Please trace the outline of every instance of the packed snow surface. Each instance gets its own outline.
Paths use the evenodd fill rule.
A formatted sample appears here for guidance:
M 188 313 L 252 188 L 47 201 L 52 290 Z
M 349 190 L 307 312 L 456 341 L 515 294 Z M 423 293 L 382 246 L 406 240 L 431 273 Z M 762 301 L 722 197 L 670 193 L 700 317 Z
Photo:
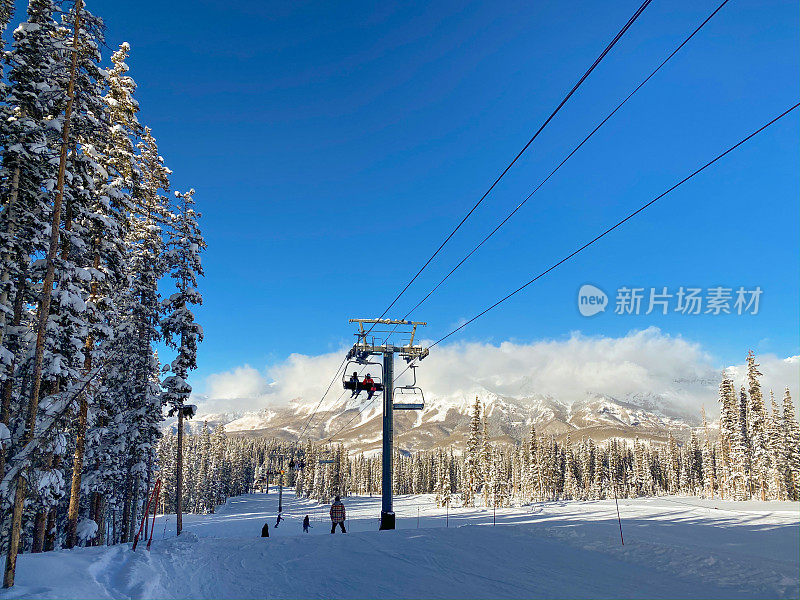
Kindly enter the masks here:
M 91 598 L 711 598 L 799 598 L 800 513 L 797 503 L 725 502 L 679 497 L 619 501 L 624 538 L 622 546 L 614 501 L 547 502 L 519 508 L 491 509 L 436 508 L 432 495 L 403 496 L 396 499 L 397 531 L 376 532 L 381 498 L 345 497 L 348 533 L 331 535 L 327 507 L 296 498 L 290 490 L 283 496 L 285 521 L 275 528 L 278 495 L 274 489 L 268 494 L 254 494 L 233 498 L 214 515 L 185 515 L 184 535 L 174 537 L 175 515 L 157 518 L 151 552 L 141 546 L 133 553 L 130 544 L 19 556 L 16 587 L 0 592 L 0 599 Z M 311 534 L 302 534 L 301 521 L 307 513 L 311 518 Z M 270 538 L 259 538 L 263 522 L 269 522 Z

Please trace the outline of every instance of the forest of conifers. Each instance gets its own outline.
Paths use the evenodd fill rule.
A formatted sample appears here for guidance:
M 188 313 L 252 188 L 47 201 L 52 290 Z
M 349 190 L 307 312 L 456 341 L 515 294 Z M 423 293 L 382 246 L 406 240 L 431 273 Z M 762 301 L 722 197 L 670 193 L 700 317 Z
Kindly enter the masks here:
M 1 0 L 0 29 L 5 32 L 13 16 L 20 23 L 10 35 L 4 34 L 0 94 L 0 380 L 2 399 L 0 415 L 0 500 L 3 504 L 0 546 L 7 558 L 4 585 L 13 585 L 17 551 L 39 552 L 82 544 L 111 543 L 130 540 L 155 470 L 155 454 L 164 407 L 190 417 L 188 373 L 196 366 L 196 350 L 203 333 L 191 309 L 202 301 L 197 287 L 203 243 L 192 191 L 170 190 L 170 171 L 160 155 L 153 132 L 139 121 L 135 82 L 129 73 L 130 46 L 125 42 L 104 58 L 104 22 L 84 8 L 82 1 L 30 0 L 25 15 L 13 15 L 13 1 Z M 155 348 L 168 351 L 173 360 L 162 365 Z

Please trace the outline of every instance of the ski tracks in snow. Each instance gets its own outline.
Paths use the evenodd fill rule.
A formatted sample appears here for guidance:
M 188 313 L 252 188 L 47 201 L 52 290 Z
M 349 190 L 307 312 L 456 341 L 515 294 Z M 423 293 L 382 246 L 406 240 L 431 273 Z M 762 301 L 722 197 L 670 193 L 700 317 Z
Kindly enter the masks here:
M 108 598 L 121 599 L 155 598 L 163 595 L 160 585 L 161 581 L 159 565 L 160 561 L 155 561 L 143 544 L 134 553 L 129 544 L 112 547 L 97 560 L 89 566 L 88 571 L 100 589 L 104 591 Z

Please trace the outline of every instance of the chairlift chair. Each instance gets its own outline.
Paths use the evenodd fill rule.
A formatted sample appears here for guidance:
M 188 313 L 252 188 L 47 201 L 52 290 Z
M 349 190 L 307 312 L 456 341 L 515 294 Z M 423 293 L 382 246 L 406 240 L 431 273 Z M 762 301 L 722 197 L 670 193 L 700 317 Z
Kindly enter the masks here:
M 354 360 L 348 362 L 343 373 L 342 381 L 344 390 L 363 392 L 369 392 L 368 386 L 364 384 L 362 379 L 357 377 L 357 382 L 350 379 L 352 373 L 358 373 L 354 370 L 351 372 L 351 365 L 354 365 L 353 369 L 356 369 L 361 365 L 375 365 L 377 369 L 377 374 L 366 373 L 372 377 L 374 382 L 375 392 L 382 392 L 384 389 L 381 373 L 382 373 L 382 364 L 372 361 L 362 361 Z
M 333 464 L 337 462 L 333 455 L 330 451 L 323 451 L 321 456 L 318 460 L 318 464 L 322 465 L 323 464 Z
M 394 401 L 392 406 L 394 410 L 420 410 L 424 409 L 424 395 L 421 387 L 418 386 L 416 380 L 416 366 L 412 365 L 409 367 L 412 371 L 413 377 L 413 382 L 407 385 L 394 387 L 393 397 L 400 401 Z

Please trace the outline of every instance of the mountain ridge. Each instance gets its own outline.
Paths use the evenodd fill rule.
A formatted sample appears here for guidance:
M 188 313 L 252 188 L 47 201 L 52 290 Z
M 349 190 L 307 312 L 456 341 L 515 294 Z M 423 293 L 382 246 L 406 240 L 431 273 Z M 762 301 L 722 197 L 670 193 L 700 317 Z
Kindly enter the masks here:
M 665 393 L 637 392 L 618 397 L 596 392 L 588 392 L 579 398 L 563 399 L 544 394 L 501 394 L 478 382 L 446 396 L 429 396 L 422 411 L 395 411 L 395 443 L 398 449 L 409 452 L 465 443 L 475 397 L 480 400 L 486 414 L 488 435 L 495 441 L 522 442 L 529 434 L 532 424 L 540 434 L 565 437 L 569 432 L 573 438 L 590 437 L 599 442 L 610 437 L 639 438 L 658 442 L 666 440 L 670 431 L 679 440 L 687 440 L 692 429 L 700 425 L 700 413 L 680 402 L 682 389 L 688 386 L 711 391 L 712 381 L 682 380 Z M 380 450 L 382 423 L 382 403 L 379 397 L 368 402 L 363 394 L 358 398 L 327 401 L 316 411 L 303 435 L 317 441 L 343 442 L 354 452 L 374 452 Z M 318 402 L 294 398 L 282 406 L 271 406 L 255 411 L 228 412 L 200 414 L 189 424 L 190 430 L 197 432 L 204 422 L 213 428 L 223 424 L 229 435 L 274 437 L 287 440 L 296 439 Z M 174 423 L 166 422 L 165 429 L 174 428 Z

